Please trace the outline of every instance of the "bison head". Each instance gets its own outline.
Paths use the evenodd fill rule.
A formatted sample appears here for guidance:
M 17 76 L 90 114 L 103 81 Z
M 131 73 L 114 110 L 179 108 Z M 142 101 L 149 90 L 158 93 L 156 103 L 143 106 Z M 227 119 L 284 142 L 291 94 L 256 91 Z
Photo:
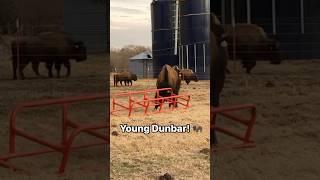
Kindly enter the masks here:
M 136 74 L 132 74 L 131 77 L 132 80 L 137 81 L 137 75 Z
M 85 46 L 83 42 L 81 41 L 76 42 L 74 43 L 73 52 L 74 56 L 73 58 L 78 62 L 83 61 L 87 59 L 87 54 L 86 50 L 87 51 Z
M 181 72 L 182 76 L 181 79 L 186 81 L 187 85 L 192 81 L 198 82 L 198 80 L 197 76 L 192 69 L 182 69 Z
M 196 72 L 195 74 L 191 68 L 191 72 L 192 76 L 191 74 L 191 80 L 195 80 L 193 81 L 198 82 L 198 75 L 197 77 Z
M 268 38 L 268 45 L 269 53 L 270 63 L 273 64 L 280 64 L 283 59 L 280 53 L 279 52 L 279 48 L 280 44 L 278 40 L 277 39 L 273 37 L 274 38 Z

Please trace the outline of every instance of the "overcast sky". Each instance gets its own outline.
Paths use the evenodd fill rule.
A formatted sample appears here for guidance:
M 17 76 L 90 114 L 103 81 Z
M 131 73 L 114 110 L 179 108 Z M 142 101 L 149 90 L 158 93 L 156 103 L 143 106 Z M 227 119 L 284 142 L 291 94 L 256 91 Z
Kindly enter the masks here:
M 153 0 L 110 0 L 110 11 L 111 9 L 110 16 L 111 14 L 110 21 L 110 44 L 112 48 L 120 48 L 126 45 L 132 44 L 135 45 L 141 45 L 151 47 L 151 15 L 150 4 Z

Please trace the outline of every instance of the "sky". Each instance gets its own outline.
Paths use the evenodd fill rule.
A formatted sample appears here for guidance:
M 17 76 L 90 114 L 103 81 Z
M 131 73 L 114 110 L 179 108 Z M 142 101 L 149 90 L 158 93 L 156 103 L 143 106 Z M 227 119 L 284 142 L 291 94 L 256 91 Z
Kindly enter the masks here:
M 151 36 L 152 38 L 151 29 L 151 9 L 150 5 L 153 0 L 110 0 L 110 42 L 111 48 L 120 48 L 126 45 L 141 45 L 151 47 Z

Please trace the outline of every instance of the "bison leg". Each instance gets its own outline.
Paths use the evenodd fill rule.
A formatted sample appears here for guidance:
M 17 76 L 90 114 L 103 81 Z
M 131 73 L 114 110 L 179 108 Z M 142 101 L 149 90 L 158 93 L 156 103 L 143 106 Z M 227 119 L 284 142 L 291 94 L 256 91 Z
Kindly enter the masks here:
M 172 100 L 174 101 L 169 103 L 169 108 L 172 106 L 176 108 L 177 106 L 178 108 L 177 98 L 173 98 Z
M 178 99 L 176 97 L 175 99 L 174 103 L 175 102 L 174 106 L 177 107 L 178 107 L 178 102 L 177 104 Z
M 157 108 L 161 105 L 157 104 L 155 106 L 155 110 L 157 110 Z M 158 97 L 156 92 L 155 97 L 155 99 Z M 160 101 L 156 102 L 159 103 L 160 103 Z
M 15 60 L 12 61 L 13 75 L 13 79 L 16 80 L 17 78 L 17 61 Z
M 132 87 L 132 80 L 129 81 L 130 83 Z
M 32 68 L 34 72 L 37 76 L 40 76 L 39 69 L 39 61 L 32 61 Z
M 50 62 L 46 62 L 46 67 L 48 71 L 48 77 L 51 78 L 53 77 L 52 70 L 53 63 L 51 60 Z
M 246 61 L 248 62 L 243 62 L 243 67 L 246 68 L 246 73 L 249 74 L 250 74 L 252 69 L 255 67 L 256 63 L 256 61 Z
M 190 82 L 190 80 L 186 80 L 187 86 Z
M 116 86 L 118 86 L 119 81 L 121 86 L 122 86 L 122 82 L 118 80 L 116 80 Z
M 55 67 L 57 74 L 57 78 L 61 78 L 60 77 L 61 63 L 59 62 L 55 62 Z
M 65 60 L 64 62 L 64 66 L 67 68 L 67 72 L 66 77 L 69 77 L 71 74 L 71 65 L 69 60 Z
M 24 68 L 28 65 L 27 64 L 26 62 L 20 62 L 19 65 L 19 74 L 21 79 L 25 79 L 25 77 L 23 72 Z

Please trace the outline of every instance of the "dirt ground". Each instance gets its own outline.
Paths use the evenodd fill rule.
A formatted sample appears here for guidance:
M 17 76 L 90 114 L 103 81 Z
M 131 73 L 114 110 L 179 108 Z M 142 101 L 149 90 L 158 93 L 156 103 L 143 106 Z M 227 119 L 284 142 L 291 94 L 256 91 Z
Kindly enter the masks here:
M 238 66 L 236 73 L 228 75 L 221 101 L 222 105 L 227 105 L 247 103 L 254 103 L 257 107 L 257 121 L 253 133 L 253 138 L 257 144 L 257 148 L 223 152 L 219 152 L 215 154 L 214 176 L 213 179 L 218 180 L 264 180 L 277 179 L 281 180 L 285 179 L 298 180 L 302 179 L 315 180 L 320 179 L 320 134 L 320 115 L 319 111 L 320 107 L 320 60 L 307 60 L 303 61 L 286 61 L 279 65 L 271 65 L 260 61 L 251 75 L 246 76 Z M 224 144 L 222 137 L 220 138 L 219 144 Z M 234 69 L 232 63 L 230 63 L 230 70 Z
M 72 60 L 72 72 L 71 77 L 58 79 L 36 78 L 34 74 L 31 70 L 31 64 L 25 70 L 25 74 L 28 80 L 12 80 L 11 61 L 8 59 L 1 59 L 0 66 L 0 156 L 8 152 L 8 140 L 9 112 L 17 102 L 33 100 L 36 99 L 51 98 L 91 93 L 101 93 L 105 91 L 107 81 L 106 74 L 107 63 L 105 55 L 90 55 L 86 61 L 78 63 Z M 19 167 L 27 170 L 32 174 L 28 175 L 20 172 L 12 172 L 7 169 L 0 167 L 0 179 L 81 179 L 85 180 L 90 179 L 105 179 L 107 173 L 105 171 L 107 162 L 105 149 L 104 145 L 90 148 L 79 150 L 72 153 L 65 176 L 60 177 L 56 174 L 62 155 L 57 153 L 19 159 L 15 159 L 10 162 Z M 59 143 L 61 133 L 60 128 L 61 115 L 60 108 L 56 107 L 54 108 L 46 108 L 38 110 L 24 112 L 18 116 L 18 126 L 35 134 L 39 137 L 43 137 Z M 94 102 L 90 104 L 80 105 L 76 105 L 71 109 L 70 118 L 81 121 L 88 121 L 105 122 L 107 116 L 105 109 L 108 105 L 104 102 Z M 18 150 L 28 150 L 39 147 L 35 145 L 19 138 L 18 143 Z M 47 76 L 47 71 L 42 63 L 39 71 L 43 76 Z M 80 136 L 77 143 L 92 140 L 86 136 Z M 65 74 L 65 67 L 61 73 Z
M 209 179 L 210 168 L 209 153 L 204 153 L 200 152 L 202 149 L 209 148 L 209 116 L 210 112 L 209 105 L 209 81 L 200 81 L 196 83 L 192 81 L 189 86 L 183 81 L 182 84 L 180 94 L 191 94 L 191 108 L 185 109 L 179 106 L 176 110 L 170 112 L 155 114 L 151 114 L 144 117 L 140 111 L 134 113 L 130 119 L 126 115 L 119 112 L 120 116 L 111 116 L 111 132 L 117 131 L 119 136 L 111 136 L 111 179 L 154 179 L 166 173 L 173 175 L 175 179 Z M 125 123 L 132 125 L 149 125 L 155 123 L 162 125 L 167 125 L 171 124 L 182 125 L 189 124 L 192 126 L 199 126 L 203 127 L 202 132 L 196 132 L 192 130 L 190 133 L 183 133 L 179 134 L 171 133 L 162 134 L 156 133 L 146 134 L 122 133 L 119 125 Z M 155 89 L 156 79 L 144 79 L 134 82 L 133 86 L 129 88 L 125 87 L 111 87 L 111 94 L 115 94 L 119 92 L 136 90 L 151 89 Z M 150 112 L 153 112 L 154 107 L 150 107 Z

